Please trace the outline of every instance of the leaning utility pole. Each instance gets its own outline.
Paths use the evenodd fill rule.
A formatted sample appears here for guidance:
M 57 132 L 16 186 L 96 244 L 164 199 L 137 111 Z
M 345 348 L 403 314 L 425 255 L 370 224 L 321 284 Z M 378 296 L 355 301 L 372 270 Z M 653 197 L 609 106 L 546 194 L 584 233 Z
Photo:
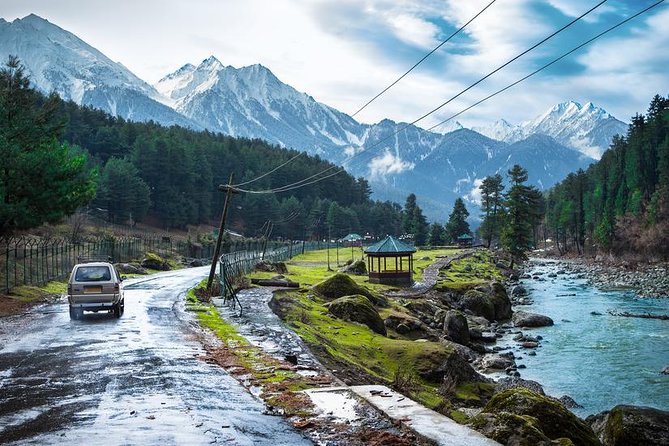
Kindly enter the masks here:
M 231 172 L 229 181 L 227 185 L 219 185 L 218 189 L 221 191 L 226 191 L 222 217 L 220 223 L 219 231 L 213 257 L 210 271 L 206 288 L 208 292 L 211 292 L 211 288 L 215 273 L 220 253 L 220 249 L 224 233 L 227 214 L 232 193 L 237 193 L 232 186 L 233 179 L 233 175 Z

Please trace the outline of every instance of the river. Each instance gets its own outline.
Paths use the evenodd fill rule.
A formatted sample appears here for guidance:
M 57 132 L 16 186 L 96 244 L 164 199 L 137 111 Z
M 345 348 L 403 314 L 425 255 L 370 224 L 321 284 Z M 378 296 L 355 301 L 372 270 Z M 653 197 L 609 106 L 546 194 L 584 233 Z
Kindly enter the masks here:
M 584 407 L 573 411 L 582 417 L 609 409 L 618 404 L 648 406 L 669 411 L 669 375 L 659 373 L 669 364 L 669 321 L 615 316 L 610 315 L 607 311 L 638 313 L 669 314 L 669 299 L 635 298 L 633 293 L 626 291 L 603 291 L 588 285 L 587 280 L 578 274 L 568 273 L 552 278 L 547 275 L 559 271 L 564 266 L 556 261 L 530 261 L 528 272 L 533 276 L 539 274 L 541 279 L 525 279 L 521 281 L 529 292 L 529 296 L 534 302 L 530 305 L 516 306 L 514 310 L 522 310 L 547 315 L 554 320 L 555 326 L 523 330 L 524 334 L 543 337 L 535 356 L 528 355 L 529 350 L 520 349 L 508 339 L 506 343 L 513 344 L 517 364 L 524 364 L 527 368 L 520 370 L 523 378 L 540 382 L 548 394 L 557 397 L 567 394 Z

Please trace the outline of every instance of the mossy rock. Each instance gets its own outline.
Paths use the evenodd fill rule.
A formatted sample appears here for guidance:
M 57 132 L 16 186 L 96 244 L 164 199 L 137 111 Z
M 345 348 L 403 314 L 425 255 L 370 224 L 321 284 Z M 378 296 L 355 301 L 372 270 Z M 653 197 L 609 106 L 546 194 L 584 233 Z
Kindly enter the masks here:
M 493 303 L 487 294 L 478 290 L 468 290 L 459 303 L 461 310 L 470 310 L 475 316 L 482 316 L 491 321 L 495 320 L 495 308 Z
M 643 407 L 624 405 L 619 405 L 610 410 L 590 417 L 586 420 L 592 427 L 606 446 L 633 446 L 637 445 L 654 446 L 664 446 L 669 445 L 669 412 L 647 407 Z
M 367 275 L 367 266 L 365 260 L 358 260 L 348 264 L 344 267 L 339 270 L 340 272 L 345 273 L 357 275 Z
M 499 321 L 511 319 L 512 315 L 512 305 L 507 293 L 505 286 L 499 282 L 494 282 L 491 287 L 492 291 L 490 298 L 493 304 L 495 311 L 495 320 Z
M 425 344 L 425 348 L 420 348 L 412 353 L 411 362 L 411 366 L 418 376 L 428 382 L 436 384 L 442 384 L 445 378 L 451 380 L 457 385 L 475 382 L 486 382 L 485 378 L 475 371 L 471 365 L 460 354 L 444 345 L 432 343 L 432 347 L 428 347 L 429 343 L 416 343 L 419 344 Z
M 557 400 L 549 397 L 543 396 L 524 388 L 514 388 L 498 393 L 486 405 L 482 412 L 499 418 L 498 425 L 503 422 L 502 413 L 513 414 L 527 419 L 532 416 L 536 421 L 531 424 L 538 429 L 551 440 L 568 439 L 576 446 L 601 446 L 600 442 L 592 429 L 583 421 L 567 409 Z
M 375 332 L 386 337 L 386 329 L 383 321 L 377 311 L 366 296 L 360 295 L 353 295 L 338 298 L 327 304 L 328 312 L 337 317 L 344 320 L 361 323 L 365 325 Z
M 167 271 L 171 269 L 169 263 L 157 254 L 148 252 L 145 257 L 141 262 L 141 267 L 151 269 L 162 271 Z
M 448 338 L 454 342 L 459 344 L 466 345 L 470 342 L 470 336 L 469 329 L 466 317 L 462 312 L 455 310 L 448 310 L 444 319 L 443 329 Z
M 313 290 L 322 297 L 328 300 L 334 300 L 345 296 L 360 295 L 367 297 L 374 305 L 383 306 L 388 306 L 387 301 L 382 297 L 377 295 L 368 289 L 356 283 L 352 278 L 342 273 L 338 273 L 313 286 Z
M 468 425 L 488 437 L 504 445 L 525 446 L 542 446 L 555 445 L 537 426 L 537 420 L 530 416 L 521 416 L 506 412 L 497 414 L 481 413 L 470 419 Z

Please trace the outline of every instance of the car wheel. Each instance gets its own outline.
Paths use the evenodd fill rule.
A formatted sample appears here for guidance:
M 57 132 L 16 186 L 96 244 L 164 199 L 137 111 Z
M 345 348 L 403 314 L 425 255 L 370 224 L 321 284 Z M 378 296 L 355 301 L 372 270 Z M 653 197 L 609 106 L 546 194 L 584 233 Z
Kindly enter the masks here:
M 71 306 L 70 305 L 69 310 L 70 319 L 75 320 L 79 319 L 78 318 L 78 311 L 74 308 Z
M 125 299 L 121 300 L 120 305 L 120 314 L 123 315 L 124 313 L 125 305 L 124 300 Z
M 113 306 L 113 313 L 115 318 L 120 318 L 122 313 L 121 303 L 119 302 Z

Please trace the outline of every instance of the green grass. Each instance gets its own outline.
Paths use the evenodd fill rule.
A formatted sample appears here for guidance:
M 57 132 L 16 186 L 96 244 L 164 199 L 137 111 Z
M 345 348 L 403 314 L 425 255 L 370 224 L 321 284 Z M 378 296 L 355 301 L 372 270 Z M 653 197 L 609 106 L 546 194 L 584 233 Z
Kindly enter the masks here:
M 233 359 L 236 368 L 242 368 L 243 372 L 237 370 L 237 374 L 251 377 L 251 385 L 263 387 L 263 391 L 260 396 L 270 405 L 280 408 L 288 416 L 303 416 L 312 415 L 310 411 L 310 402 L 305 400 L 306 396 L 295 393 L 314 386 L 309 377 L 304 377 L 291 370 L 287 370 L 283 364 L 259 348 L 254 346 L 242 336 L 238 332 L 234 326 L 223 319 L 214 305 L 200 301 L 195 294 L 195 289 L 205 287 L 208 279 L 204 279 L 194 288 L 189 290 L 186 297 L 186 309 L 195 313 L 197 319 L 201 326 L 207 328 L 223 342 L 226 357 Z
M 436 288 L 444 290 L 465 290 L 469 289 L 498 280 L 503 280 L 504 278 L 494 263 L 490 253 L 486 250 L 478 250 L 473 255 L 451 262 L 449 266 L 441 270 L 439 276 Z
M 67 290 L 67 282 L 63 281 L 51 281 L 42 286 L 35 286 L 25 285 L 13 288 L 8 296 L 22 302 L 39 302 L 54 298 L 58 296 L 66 294 Z
M 326 279 L 332 275 L 340 268 L 344 266 L 346 261 L 351 259 L 351 248 L 340 248 L 340 265 L 337 267 L 335 249 L 330 249 L 330 272 L 328 269 L 327 250 L 309 251 L 299 255 L 286 262 L 288 269 L 287 277 L 303 286 L 312 286 Z M 438 256 L 445 256 L 453 254 L 459 251 L 454 249 L 437 249 L 433 250 L 419 250 L 414 255 L 414 280 L 422 280 L 422 269 L 436 261 Z M 350 277 L 357 283 L 373 290 L 380 291 L 398 289 L 392 286 L 369 283 L 367 275 L 361 276 L 351 275 Z M 277 274 L 272 272 L 254 272 L 248 275 L 250 278 L 263 279 L 269 279 Z M 362 258 L 362 253 L 359 248 L 354 248 L 354 257 L 357 261 Z M 430 260 L 417 260 L 425 256 L 430 257 Z

